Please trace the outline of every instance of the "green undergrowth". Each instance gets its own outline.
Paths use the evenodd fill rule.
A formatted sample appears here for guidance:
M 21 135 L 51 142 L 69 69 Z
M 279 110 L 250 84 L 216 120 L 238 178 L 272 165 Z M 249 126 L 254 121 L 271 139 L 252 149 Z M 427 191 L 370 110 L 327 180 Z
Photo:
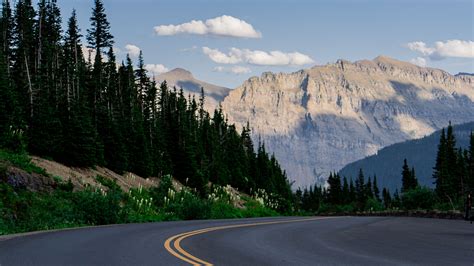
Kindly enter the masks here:
M 272 210 L 250 197 L 244 197 L 245 208 L 236 208 L 225 195 L 221 195 L 218 199 L 200 196 L 195 190 L 187 189 L 176 191 L 172 186 L 170 177 L 164 177 L 159 187 L 148 189 L 142 187 L 125 192 L 114 182 L 98 175 L 95 179 L 106 188 L 89 188 L 79 191 L 74 191 L 71 183 L 62 182 L 60 177 L 54 177 L 59 184 L 53 192 L 49 193 L 32 192 L 24 189 L 15 189 L 4 181 L 0 181 L 0 235 L 23 232 L 84 226 L 129 223 L 201 219 L 216 219 L 273 216 L 279 215 L 276 211 Z M 34 169 L 24 157 L 7 157 L 17 159 L 29 168 Z
M 47 176 L 47 174 L 45 170 L 44 169 L 37 166 L 32 163 L 30 157 L 25 153 L 15 153 L 2 149 L 0 149 L 0 165 L 3 165 L 3 167 L 6 167 L 6 165 L 11 165 L 21 169 L 29 173 L 35 173 Z

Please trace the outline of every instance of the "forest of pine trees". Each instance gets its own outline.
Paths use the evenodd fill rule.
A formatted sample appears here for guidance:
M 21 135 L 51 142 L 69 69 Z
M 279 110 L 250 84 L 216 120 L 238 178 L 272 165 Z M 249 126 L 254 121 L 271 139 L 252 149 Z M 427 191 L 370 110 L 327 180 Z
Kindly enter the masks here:
M 451 123 L 447 129 L 442 130 L 433 174 L 434 182 L 436 186 L 435 191 L 438 198 L 453 205 L 464 201 L 466 195 L 469 191 L 474 192 L 474 134 L 471 132 L 469 149 L 464 149 L 456 147 L 456 140 Z
M 267 153 L 262 143 L 255 152 L 248 125 L 239 133 L 234 126 L 229 124 L 221 109 L 210 114 L 204 110 L 204 91 L 199 99 L 186 97 L 181 89 L 167 87 L 166 82 L 158 84 L 145 70 L 142 52 L 135 66 L 128 55 L 125 61 L 118 63 L 112 47 L 115 43 L 102 0 L 95 0 L 90 20 L 90 27 L 84 32 L 79 29 L 75 10 L 67 21 L 67 30 L 61 27 L 62 19 L 56 0 L 40 0 L 36 8 L 30 0 L 18 0 L 14 6 L 7 0 L 3 0 L 0 22 L 0 147 L 17 152 L 27 151 L 32 154 L 54 159 L 67 165 L 80 167 L 105 166 L 119 173 L 129 171 L 145 177 L 171 175 L 204 195 L 208 192 L 208 183 L 224 185 L 229 184 L 246 193 L 262 188 L 281 200 L 280 208 L 289 210 L 292 197 L 290 185 L 285 174 L 274 157 Z M 93 53 L 83 54 L 83 46 L 87 46 Z M 81 43 L 84 36 L 87 43 Z
M 356 180 L 342 178 L 338 173 L 331 173 L 327 181 L 327 187 L 315 185 L 307 189 L 302 190 L 298 189 L 296 193 L 296 205 L 298 209 L 311 212 L 343 212 L 366 211 L 379 211 L 385 209 L 435 209 L 433 208 L 463 210 L 466 196 L 469 191 L 474 192 L 474 134 L 471 133 L 469 149 L 456 148 L 456 141 L 451 124 L 446 128 L 442 130 L 433 175 L 436 186 L 434 191 L 426 187 L 421 187 L 418 183 L 414 167 L 410 167 L 405 158 L 401 170 L 402 187 L 399 193 L 398 189 L 392 194 L 387 188 L 383 188 L 381 195 L 377 182 L 377 176 L 365 178 L 362 168 Z

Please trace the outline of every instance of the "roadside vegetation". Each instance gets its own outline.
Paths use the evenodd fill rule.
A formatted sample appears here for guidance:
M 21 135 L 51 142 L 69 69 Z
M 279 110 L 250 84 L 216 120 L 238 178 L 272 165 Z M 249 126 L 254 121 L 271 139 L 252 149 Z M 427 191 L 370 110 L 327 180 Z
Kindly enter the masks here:
M 447 129 L 443 129 L 439 141 L 436 163 L 433 167 L 433 176 L 434 189 L 419 185 L 416 175 L 416 170 L 409 167 L 407 160 L 404 160 L 401 170 L 402 188 L 391 193 L 387 188 L 379 189 L 376 176 L 366 178 L 361 168 L 358 177 L 354 182 L 333 172 L 328 179 L 328 187 L 314 185 L 308 189 L 296 191 L 295 200 L 295 208 L 303 213 L 311 213 L 326 214 L 330 213 L 343 214 L 354 214 L 364 212 L 380 212 L 385 211 L 390 212 L 419 210 L 424 211 L 448 211 L 464 213 L 466 196 L 469 191 L 474 192 L 474 134 L 471 133 L 470 147 L 466 150 L 456 147 L 456 140 L 451 124 Z
M 123 191 L 114 181 L 98 176 L 97 180 L 106 188 L 89 187 L 82 190 L 76 190 L 71 182 L 58 181 L 56 188 L 51 192 L 41 192 L 31 191 L 25 188 L 16 188 L 8 181 L 4 167 L 1 173 L 0 192 L 0 235 L 13 233 L 83 226 L 125 223 L 202 219 L 242 218 L 247 217 L 275 216 L 280 214 L 270 207 L 272 203 L 258 196 L 237 196 L 229 188 L 216 185 L 211 187 L 212 192 L 208 198 L 202 198 L 196 190 L 187 187 L 177 190 L 172 184 L 172 180 L 170 176 L 163 177 L 159 185 L 155 187 L 146 189 L 142 187 L 132 189 L 127 192 Z M 29 165 L 25 154 L 23 163 Z M 0 161 L 5 162 L 3 156 Z

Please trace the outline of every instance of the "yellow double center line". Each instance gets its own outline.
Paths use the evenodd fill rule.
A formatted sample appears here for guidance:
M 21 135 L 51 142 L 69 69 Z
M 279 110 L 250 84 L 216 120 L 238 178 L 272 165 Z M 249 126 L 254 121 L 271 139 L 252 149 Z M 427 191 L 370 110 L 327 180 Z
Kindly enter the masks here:
M 164 246 L 167 251 L 177 258 L 188 263 L 192 265 L 204 265 L 209 266 L 214 264 L 207 262 L 192 255 L 183 249 L 180 244 L 185 239 L 192 236 L 220 230 L 236 228 L 248 227 L 266 225 L 277 224 L 290 223 L 310 221 L 334 218 L 338 217 L 317 217 L 315 218 L 294 219 L 288 220 L 273 221 L 265 222 L 251 223 L 232 225 L 220 226 L 216 227 L 212 227 L 191 231 L 172 236 L 165 241 Z

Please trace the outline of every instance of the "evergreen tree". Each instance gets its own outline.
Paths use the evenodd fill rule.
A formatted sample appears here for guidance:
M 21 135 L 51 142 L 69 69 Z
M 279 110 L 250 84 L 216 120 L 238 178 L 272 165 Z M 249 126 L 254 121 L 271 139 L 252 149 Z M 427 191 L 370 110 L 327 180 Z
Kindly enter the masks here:
M 7 66 L 3 50 L 0 49 L 0 147 L 7 145 L 8 140 L 9 142 L 8 136 L 11 126 L 13 126 L 14 102 L 13 92 L 10 87 L 9 80 L 7 73 Z
M 106 92 L 104 76 L 104 70 L 102 56 L 103 50 L 106 48 L 110 48 L 114 43 L 112 34 L 110 32 L 110 25 L 107 18 L 103 4 L 101 0 L 94 0 L 94 6 L 90 20 L 91 24 L 91 28 L 87 30 L 87 37 L 88 47 L 95 50 L 95 56 L 91 78 L 91 83 L 88 87 L 88 100 L 92 114 L 93 123 L 98 133 L 96 141 L 96 156 L 98 161 L 104 163 L 104 146 L 103 139 L 99 138 L 107 133 L 106 125 L 107 115 L 105 98 Z
M 413 167 L 412 166 L 411 173 L 411 182 L 410 187 L 413 189 L 417 188 L 419 186 L 417 177 L 416 176 L 415 168 Z
M 468 154 L 468 161 L 467 165 L 468 171 L 468 183 L 467 181 L 469 188 L 467 188 L 471 191 L 474 191 L 474 134 L 472 131 L 470 137 L 470 142 Z
M 391 194 L 387 188 L 383 188 L 382 192 L 383 202 L 386 209 L 387 209 L 391 208 L 392 202 Z
M 376 200 L 380 202 L 381 201 L 379 188 L 377 182 L 377 177 L 378 176 L 374 175 L 373 186 L 373 193 Z
M 351 200 L 350 189 L 349 184 L 346 177 L 343 178 L 342 196 L 342 202 L 345 204 L 347 204 L 351 202 Z
M 369 176 L 367 183 L 365 186 L 365 194 L 368 199 L 370 199 L 374 197 L 373 191 L 372 188 L 373 188 L 372 185 L 371 177 Z
M 399 189 L 397 189 L 394 194 L 393 196 L 392 203 L 392 207 L 399 208 L 401 207 L 401 201 L 400 196 L 398 190 Z
M 367 193 L 364 175 L 362 168 L 361 170 L 360 168 L 358 177 L 355 182 L 355 193 L 357 205 L 359 210 L 363 210 L 367 199 Z
M 445 131 L 444 127 L 441 132 L 440 141 L 438 146 L 438 150 L 436 159 L 436 163 L 434 168 L 433 177 L 435 180 L 437 196 L 444 197 L 445 191 L 445 185 L 447 176 L 447 171 L 446 167 L 447 163 L 446 152 L 447 148 Z
M 91 166 L 97 164 L 95 142 L 96 132 L 92 122 L 90 107 L 87 101 L 88 99 L 85 93 L 86 89 L 86 73 L 87 69 L 81 47 L 82 47 L 80 40 L 82 36 L 78 27 L 77 22 L 76 12 L 74 9 L 67 24 L 68 26 L 64 39 L 63 56 L 63 65 L 62 63 L 64 91 L 61 108 L 65 115 L 63 116 L 64 134 L 64 147 L 63 158 L 61 161 L 69 165 L 80 166 Z
M 331 173 L 327 181 L 329 186 L 328 191 L 328 202 L 332 204 L 336 205 L 341 203 L 341 196 L 342 192 L 340 176 L 336 174 Z
M 350 202 L 355 202 L 356 200 L 356 191 L 353 180 L 351 179 L 350 178 L 349 187 Z
M 453 207 L 454 202 L 462 192 L 460 191 L 461 183 L 460 176 L 458 176 L 458 153 L 456 147 L 456 142 L 452 127 L 450 122 L 446 134 L 443 128 L 440 139 L 440 143 L 438 146 L 438 151 L 436 159 L 436 164 L 434 168 L 433 178 L 435 179 L 436 187 L 436 192 L 439 198 L 448 200 Z
M 60 84 L 61 68 L 60 70 L 59 60 L 62 53 L 61 44 L 61 21 L 60 12 L 55 1 L 51 1 L 41 0 L 38 5 L 38 18 L 35 31 L 37 39 L 36 44 L 35 63 L 36 72 L 33 78 L 33 86 L 35 90 L 35 99 L 32 106 L 34 115 L 31 118 L 29 126 L 29 150 L 33 153 L 39 155 L 48 155 L 57 158 L 61 157 L 63 136 L 62 131 L 62 127 L 59 114 L 59 107 L 62 90 Z
M 12 51 L 12 62 L 13 60 L 12 72 L 16 74 L 12 76 L 15 93 L 17 96 L 17 101 L 19 108 L 18 120 L 22 127 L 26 126 L 34 114 L 33 108 L 35 93 L 33 86 L 33 81 L 35 70 L 36 54 L 35 43 L 36 37 L 35 30 L 36 18 L 36 13 L 32 5 L 31 0 L 20 0 L 16 3 L 14 18 L 14 28 L 12 34 L 13 45 L 14 49 Z
M 402 169 L 402 193 L 407 191 L 411 189 L 412 183 L 412 174 L 408 165 L 406 159 L 404 159 L 404 163 Z
M 9 0 L 2 0 L 2 7 L 0 21 L 0 45 L 1 45 L 0 49 L 2 50 L 4 63 L 6 67 L 5 70 L 9 77 L 10 74 L 10 63 L 12 55 L 13 35 L 14 22 L 11 8 Z
M 94 6 L 90 20 L 91 22 L 91 29 L 87 29 L 87 40 L 89 44 L 89 48 L 95 49 L 97 53 L 96 52 L 96 57 L 101 55 L 102 49 L 105 48 L 111 47 L 114 43 L 112 34 L 110 32 L 110 24 L 107 18 L 102 0 L 94 0 Z

